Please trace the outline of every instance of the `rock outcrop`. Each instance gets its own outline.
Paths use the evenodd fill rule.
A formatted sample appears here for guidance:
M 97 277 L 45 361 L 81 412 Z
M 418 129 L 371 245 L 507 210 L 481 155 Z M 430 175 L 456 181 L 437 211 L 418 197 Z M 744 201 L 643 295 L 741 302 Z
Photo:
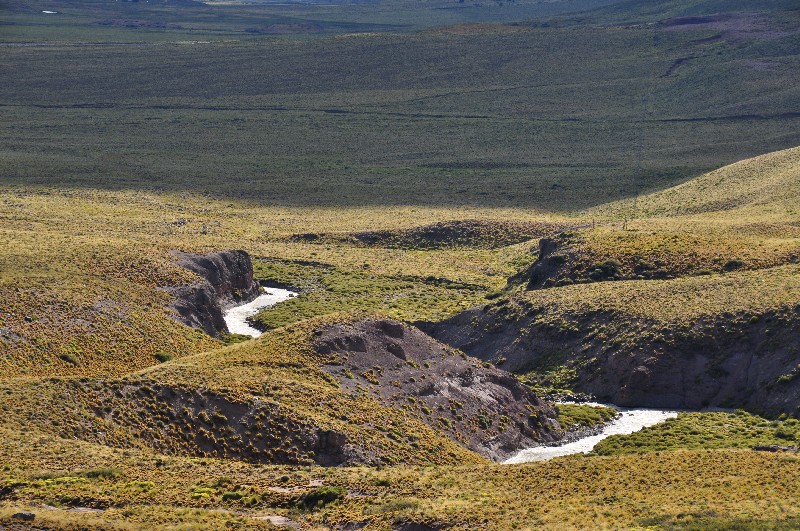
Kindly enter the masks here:
M 314 350 L 328 359 L 323 369 L 337 379 L 342 389 L 354 393 L 365 391 L 380 397 L 388 406 L 404 409 L 473 451 L 495 460 L 506 459 L 521 449 L 561 438 L 561 432 L 554 409 L 538 398 L 532 390 L 518 382 L 510 373 L 480 362 L 434 340 L 415 327 L 387 319 L 366 319 L 355 322 L 335 324 L 319 331 Z
M 551 238 L 541 238 L 539 242 L 538 258 L 530 267 L 509 279 L 509 285 L 524 283 L 529 290 L 543 287 L 555 277 L 566 260 L 564 254 L 555 254 L 560 247 L 559 240 Z
M 223 318 L 223 310 L 232 305 L 248 302 L 256 298 L 259 293 L 259 285 L 253 278 L 253 269 L 250 257 L 244 250 L 229 250 L 201 255 L 175 251 L 171 253 L 178 264 L 194 272 L 204 280 L 195 284 L 186 286 L 175 286 L 164 289 L 176 297 L 171 307 L 177 312 L 177 319 L 188 326 L 201 329 L 211 336 L 217 336 L 228 331 Z

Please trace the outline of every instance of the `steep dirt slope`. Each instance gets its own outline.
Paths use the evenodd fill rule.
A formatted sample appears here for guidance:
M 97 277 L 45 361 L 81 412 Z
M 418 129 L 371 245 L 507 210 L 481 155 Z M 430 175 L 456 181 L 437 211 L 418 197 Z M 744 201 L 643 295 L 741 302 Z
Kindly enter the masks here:
M 505 459 L 520 449 L 557 438 L 559 426 L 554 420 L 554 411 L 508 372 L 481 365 L 461 353 L 452 351 L 415 328 L 394 321 L 369 319 L 355 322 L 336 324 L 320 331 L 315 346 L 317 352 L 330 357 L 325 366 L 326 372 L 339 380 L 342 389 L 352 393 L 365 388 L 383 402 L 408 411 L 476 452 L 494 459 Z

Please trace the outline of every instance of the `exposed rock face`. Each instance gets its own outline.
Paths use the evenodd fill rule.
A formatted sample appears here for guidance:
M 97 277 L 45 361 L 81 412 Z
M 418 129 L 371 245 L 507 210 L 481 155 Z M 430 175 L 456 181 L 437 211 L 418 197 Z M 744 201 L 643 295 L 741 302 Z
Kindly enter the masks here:
M 537 261 L 532 264 L 527 270 L 509 280 L 510 284 L 525 282 L 527 289 L 537 289 L 543 287 L 554 278 L 565 261 L 565 257 L 561 254 L 554 254 L 559 248 L 559 244 L 558 240 L 549 238 L 542 238 L 539 242 L 539 253 Z
M 591 271 L 583 271 L 579 261 L 577 244 L 580 238 L 569 232 L 564 232 L 548 237 L 539 239 L 537 260 L 528 267 L 509 278 L 508 287 L 522 286 L 527 290 L 533 290 L 549 288 L 581 282 L 590 282 L 619 279 L 618 273 L 611 264 L 600 264 L 598 269 Z
M 200 255 L 176 251 L 170 254 L 177 258 L 178 264 L 191 270 L 207 280 L 213 289 L 222 306 L 249 301 L 257 297 L 259 292 L 259 287 L 253 278 L 253 269 L 252 262 L 248 253 L 241 250 L 230 250 Z
M 753 447 L 753 451 L 773 452 L 771 453 L 780 452 L 800 453 L 800 447 L 796 446 L 765 445 L 758 445 Z
M 223 309 L 232 305 L 251 301 L 259 295 L 259 284 L 254 281 L 252 263 L 250 257 L 244 250 L 230 250 L 201 255 L 175 251 L 171 253 L 176 259 L 178 264 L 196 273 L 205 280 L 194 285 L 165 288 L 176 298 L 171 307 L 178 313 L 178 320 L 189 326 L 202 329 L 211 336 L 217 336 L 228 331 L 223 318 Z
M 671 329 L 658 322 L 652 322 L 613 312 L 592 312 L 568 316 L 561 324 L 536 319 L 544 310 L 527 301 L 513 299 L 469 310 L 445 321 L 422 327 L 431 335 L 478 358 L 494 362 L 511 371 L 544 371 L 556 365 L 564 365 L 575 370 L 574 389 L 619 405 L 694 409 L 708 406 L 743 407 L 762 414 L 798 413 L 800 405 L 800 307 L 756 315 L 723 315 L 697 323 L 691 328 Z
M 555 411 L 509 373 L 483 364 L 434 340 L 416 328 L 391 320 L 366 319 L 353 323 L 337 324 L 318 331 L 315 349 L 329 360 L 323 369 L 339 380 L 342 389 L 355 393 L 365 389 L 393 407 L 403 408 L 472 450 L 495 460 L 508 458 L 519 450 L 543 442 L 556 440 L 561 436 Z

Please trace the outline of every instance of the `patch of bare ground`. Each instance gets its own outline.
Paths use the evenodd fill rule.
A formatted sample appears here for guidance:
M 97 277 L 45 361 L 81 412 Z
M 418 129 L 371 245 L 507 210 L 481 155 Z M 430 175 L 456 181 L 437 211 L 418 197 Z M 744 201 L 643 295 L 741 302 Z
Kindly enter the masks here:
M 487 364 L 483 365 L 459 352 L 447 348 L 415 328 L 394 321 L 369 319 L 350 323 L 336 324 L 320 331 L 315 344 L 318 352 L 330 357 L 325 366 L 326 372 L 339 380 L 342 389 L 354 393 L 364 388 L 380 397 L 381 401 L 406 410 L 470 449 L 495 460 L 503 460 L 519 449 L 560 438 L 560 427 L 555 420 L 555 412 L 528 388 L 522 385 L 509 373 Z

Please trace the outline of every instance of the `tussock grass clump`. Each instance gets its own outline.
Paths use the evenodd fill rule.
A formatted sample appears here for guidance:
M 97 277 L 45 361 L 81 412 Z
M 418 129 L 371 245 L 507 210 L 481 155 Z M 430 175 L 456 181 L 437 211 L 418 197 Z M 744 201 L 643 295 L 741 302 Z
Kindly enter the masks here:
M 298 502 L 299 506 L 307 510 L 319 509 L 336 501 L 342 498 L 346 495 L 346 490 L 341 487 L 335 486 L 321 486 L 303 495 Z

